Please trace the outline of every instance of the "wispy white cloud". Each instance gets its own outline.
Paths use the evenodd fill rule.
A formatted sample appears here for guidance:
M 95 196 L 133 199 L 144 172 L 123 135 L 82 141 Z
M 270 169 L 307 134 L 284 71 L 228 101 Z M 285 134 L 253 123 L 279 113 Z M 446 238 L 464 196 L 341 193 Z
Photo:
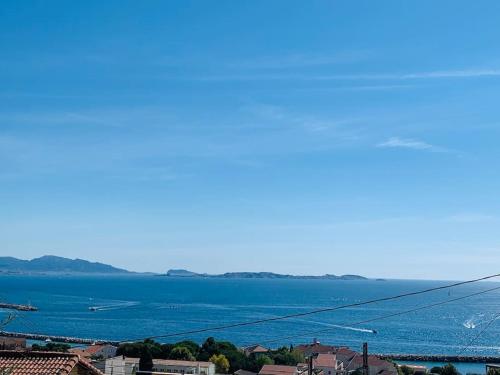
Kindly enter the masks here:
M 196 77 L 181 77 L 180 79 L 207 81 L 286 81 L 290 80 L 301 81 L 394 81 L 417 80 L 456 79 L 467 79 L 493 77 L 500 77 L 500 69 L 494 68 L 483 69 L 471 68 L 472 69 L 454 70 L 441 70 L 421 72 L 399 73 L 389 72 L 391 73 L 375 73 L 343 74 L 318 75 L 308 74 L 253 74 L 215 75 Z
M 441 147 L 433 145 L 423 141 L 412 139 L 396 137 L 392 137 L 387 140 L 383 142 L 377 144 L 376 146 L 380 148 L 403 148 L 415 150 L 437 152 L 447 152 L 447 150 Z
M 402 73 L 363 74 L 341 75 L 318 76 L 314 79 L 323 80 L 400 80 L 423 79 L 463 78 L 476 78 L 485 77 L 500 76 L 500 69 L 482 69 L 470 68 L 472 69 L 454 70 L 443 70 L 422 72 Z
M 298 127 L 311 132 L 318 132 L 330 130 L 336 130 L 338 135 L 343 137 L 347 136 L 347 132 L 351 133 L 355 130 L 352 128 L 346 130 L 345 126 L 360 122 L 362 119 L 358 117 L 329 118 L 313 116 L 308 114 L 298 114 L 285 108 L 279 106 L 264 104 L 259 104 L 244 108 L 247 110 L 261 118 L 279 123 L 284 123 L 294 127 Z
M 282 69 L 308 67 L 353 63 L 365 60 L 372 54 L 368 51 L 360 50 L 355 50 L 353 51 L 345 51 L 332 54 L 285 54 L 274 56 L 268 56 L 248 59 L 243 61 L 236 61 L 228 62 L 226 65 L 232 68 L 251 69 Z

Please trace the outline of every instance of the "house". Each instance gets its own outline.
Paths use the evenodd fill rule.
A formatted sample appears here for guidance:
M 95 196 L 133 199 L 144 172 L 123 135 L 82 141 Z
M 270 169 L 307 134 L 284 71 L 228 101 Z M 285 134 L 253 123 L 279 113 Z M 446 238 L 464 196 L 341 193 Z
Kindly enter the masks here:
M 254 355 L 262 354 L 270 352 L 268 351 L 270 350 L 260 345 L 252 345 L 254 346 L 247 347 L 243 349 L 244 352 L 247 357 L 248 357 L 253 354 Z
M 6 373 L 10 375 L 104 375 L 97 369 L 76 354 L 69 353 L 49 352 L 23 351 L 15 350 L 17 351 L 0 351 L 0 373 Z
M 116 356 L 117 347 L 112 345 L 106 344 L 101 345 L 91 345 L 84 348 L 73 348 L 69 350 L 72 353 L 76 354 L 90 362 L 94 366 L 103 372 L 105 371 L 105 360 Z
M 397 369 L 394 363 L 381 359 L 374 355 L 368 355 L 368 361 L 369 375 L 397 375 Z M 347 362 L 343 362 L 344 370 L 348 372 L 354 371 L 363 367 L 363 356 L 357 352 L 356 355 Z
M 312 344 L 306 344 L 298 345 L 298 346 L 294 348 L 303 354 L 307 357 L 311 355 L 311 354 L 315 355 L 316 354 L 332 354 L 336 353 L 339 348 L 339 347 L 328 345 L 322 345 L 319 341 L 315 339 Z
M 10 337 L 0 336 L 0 350 L 21 350 L 26 348 L 26 339 L 22 338 L 18 338 Z
M 178 374 L 201 375 L 215 375 L 215 365 L 210 362 L 188 361 L 175 360 L 153 359 L 153 372 L 144 372 L 144 374 Z M 139 369 L 139 358 L 119 356 L 105 360 L 105 375 L 131 375 L 136 373 Z
M 274 365 L 264 365 L 260 371 L 258 375 L 297 375 L 302 372 L 300 372 L 298 367 L 296 366 Z
M 313 368 L 316 370 L 322 370 L 325 375 L 335 375 L 343 371 L 343 363 L 337 360 L 336 354 L 318 354 L 313 360 Z
M 81 349 L 80 348 L 70 349 L 70 352 L 77 354 L 85 358 L 94 359 L 106 359 L 111 358 L 116 356 L 117 347 L 112 345 L 107 344 L 105 345 L 90 345 L 85 348 Z
M 323 345 L 315 339 L 312 344 L 299 345 L 295 349 L 301 351 L 305 356 L 318 355 L 313 362 L 314 367 L 319 370 L 323 370 L 324 375 L 331 375 L 352 372 L 363 367 L 363 355 L 346 347 L 339 347 L 327 345 Z M 369 375 L 397 375 L 397 369 L 393 363 L 382 359 L 374 355 L 369 355 L 368 359 Z M 334 371 L 334 359 L 335 358 L 336 367 Z
M 344 366 L 355 358 L 355 357 L 362 356 L 361 354 L 350 349 L 345 347 L 342 347 L 337 349 L 335 353 L 336 357 L 337 360 L 345 364 L 344 365 Z

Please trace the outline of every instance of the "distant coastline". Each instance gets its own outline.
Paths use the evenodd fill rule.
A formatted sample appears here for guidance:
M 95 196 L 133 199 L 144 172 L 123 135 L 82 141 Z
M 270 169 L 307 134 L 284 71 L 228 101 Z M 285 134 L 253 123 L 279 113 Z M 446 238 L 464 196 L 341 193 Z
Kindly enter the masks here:
M 164 274 L 158 276 L 171 277 L 203 278 L 218 278 L 231 279 L 235 278 L 244 279 L 313 279 L 336 280 L 368 280 L 368 278 L 358 275 L 349 274 L 343 275 L 326 274 L 317 276 L 311 275 L 299 275 L 281 274 L 269 272 L 229 272 L 222 274 L 202 274 L 183 269 L 171 269 Z
M 51 274 L 84 274 L 105 275 L 134 274 L 134 272 L 114 267 L 106 264 L 79 259 L 71 259 L 50 255 L 47 255 L 29 260 L 25 260 L 12 257 L 0 257 L 0 274 L 34 274 L 38 275 Z
M 332 274 L 318 275 L 300 275 L 282 274 L 270 272 L 229 272 L 221 274 L 198 273 L 183 269 L 170 269 L 165 274 L 161 274 L 150 272 L 134 272 L 119 268 L 106 264 L 79 259 L 72 259 L 50 255 L 43 256 L 29 260 L 25 260 L 12 257 L 0 257 L 0 275 L 56 275 L 60 276 L 83 275 L 100 275 L 104 276 L 109 275 L 151 275 L 165 277 L 200 278 L 243 279 L 299 279 L 322 280 L 369 280 L 366 277 L 354 274 L 336 275 Z M 384 279 L 376 279 L 380 281 Z

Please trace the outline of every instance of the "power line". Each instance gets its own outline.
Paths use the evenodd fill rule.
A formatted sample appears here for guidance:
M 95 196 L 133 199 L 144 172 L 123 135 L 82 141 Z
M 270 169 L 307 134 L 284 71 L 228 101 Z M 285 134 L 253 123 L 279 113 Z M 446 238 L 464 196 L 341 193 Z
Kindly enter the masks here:
M 281 316 L 250 321 L 230 324 L 193 330 L 184 331 L 180 332 L 132 339 L 122 341 L 122 342 L 133 341 L 138 341 L 146 339 L 150 339 L 165 338 L 188 335 L 213 331 L 217 331 L 226 329 L 265 323 L 306 316 L 320 313 L 336 311 L 342 309 L 361 306 L 375 303 L 388 301 L 427 293 L 473 283 L 490 279 L 500 276 L 500 273 L 479 278 L 431 288 L 418 291 L 405 293 L 397 295 L 375 299 L 328 308 L 319 309 L 307 312 L 292 314 Z
M 355 326 L 373 322 L 376 321 L 386 319 L 419 311 L 435 307 L 480 295 L 497 290 L 500 290 L 500 286 L 478 292 L 459 297 L 441 301 L 434 303 L 417 307 L 412 309 L 406 310 L 369 319 L 355 322 L 349 325 L 351 326 Z M 298 334 L 279 338 L 270 340 L 261 341 L 260 344 L 271 343 L 278 342 L 283 340 L 290 339 L 307 336 L 313 334 L 317 334 L 326 332 L 340 328 L 350 328 L 347 326 L 338 326 L 324 329 L 305 332 Z M 499 314 L 496 318 L 500 317 L 500 312 Z M 251 346 L 252 344 L 247 345 Z
M 500 311 L 493 316 L 493 317 L 484 327 L 477 335 L 473 337 L 465 347 L 460 351 L 459 356 L 469 349 L 486 330 L 499 318 L 500 318 Z
M 462 296 L 437 302 L 398 312 L 351 323 L 350 326 L 360 325 L 407 314 L 439 306 L 458 301 L 477 296 L 498 290 L 500 290 L 500 286 L 492 288 Z M 340 328 L 343 326 L 333 327 L 325 329 L 306 332 L 299 334 L 278 338 L 270 340 L 260 341 L 259 344 L 264 344 L 277 342 L 307 336 L 313 334 L 317 334 L 322 333 Z M 500 317 L 500 313 L 498 313 L 479 334 L 475 339 L 477 339 L 494 321 Z M 245 346 L 256 345 L 254 344 L 249 344 Z M 96 362 L 104 361 L 103 359 Z M 462 351 L 459 355 L 460 355 L 464 352 Z
M 2 319 L 0 322 L 0 329 L 2 329 L 9 324 L 15 319 L 17 318 L 17 315 L 13 313 L 9 313 L 6 318 Z

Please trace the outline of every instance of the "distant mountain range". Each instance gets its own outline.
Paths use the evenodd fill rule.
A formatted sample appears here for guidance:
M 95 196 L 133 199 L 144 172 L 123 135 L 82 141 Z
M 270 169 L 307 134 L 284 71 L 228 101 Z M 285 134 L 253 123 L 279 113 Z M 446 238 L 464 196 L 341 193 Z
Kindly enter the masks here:
M 72 259 L 56 256 L 47 255 L 29 260 L 24 260 L 12 257 L 0 257 L 0 274 L 4 273 L 29 274 L 103 274 L 137 274 L 137 273 L 111 266 L 106 264 L 79 259 Z M 222 274 L 202 274 L 182 269 L 172 269 L 164 274 L 158 276 L 177 277 L 221 278 L 230 279 L 242 278 L 249 279 L 316 279 L 339 280 L 365 280 L 365 277 L 357 275 L 343 275 L 339 276 L 330 274 L 319 276 L 310 276 L 279 274 L 270 272 L 230 272 Z
M 131 273 L 129 271 L 101 263 L 88 261 L 80 259 L 70 259 L 62 257 L 47 255 L 29 260 L 24 260 L 11 257 L 0 257 L 0 273 L 75 273 L 98 274 L 116 274 Z
M 336 275 L 328 274 L 320 276 L 296 275 L 279 274 L 270 272 L 232 272 L 221 274 L 209 275 L 211 274 L 201 274 L 182 269 L 171 269 L 163 276 L 176 277 L 193 277 L 216 278 L 224 278 L 228 279 L 233 278 L 260 279 L 316 279 L 339 280 L 366 280 L 367 278 L 357 275 Z

